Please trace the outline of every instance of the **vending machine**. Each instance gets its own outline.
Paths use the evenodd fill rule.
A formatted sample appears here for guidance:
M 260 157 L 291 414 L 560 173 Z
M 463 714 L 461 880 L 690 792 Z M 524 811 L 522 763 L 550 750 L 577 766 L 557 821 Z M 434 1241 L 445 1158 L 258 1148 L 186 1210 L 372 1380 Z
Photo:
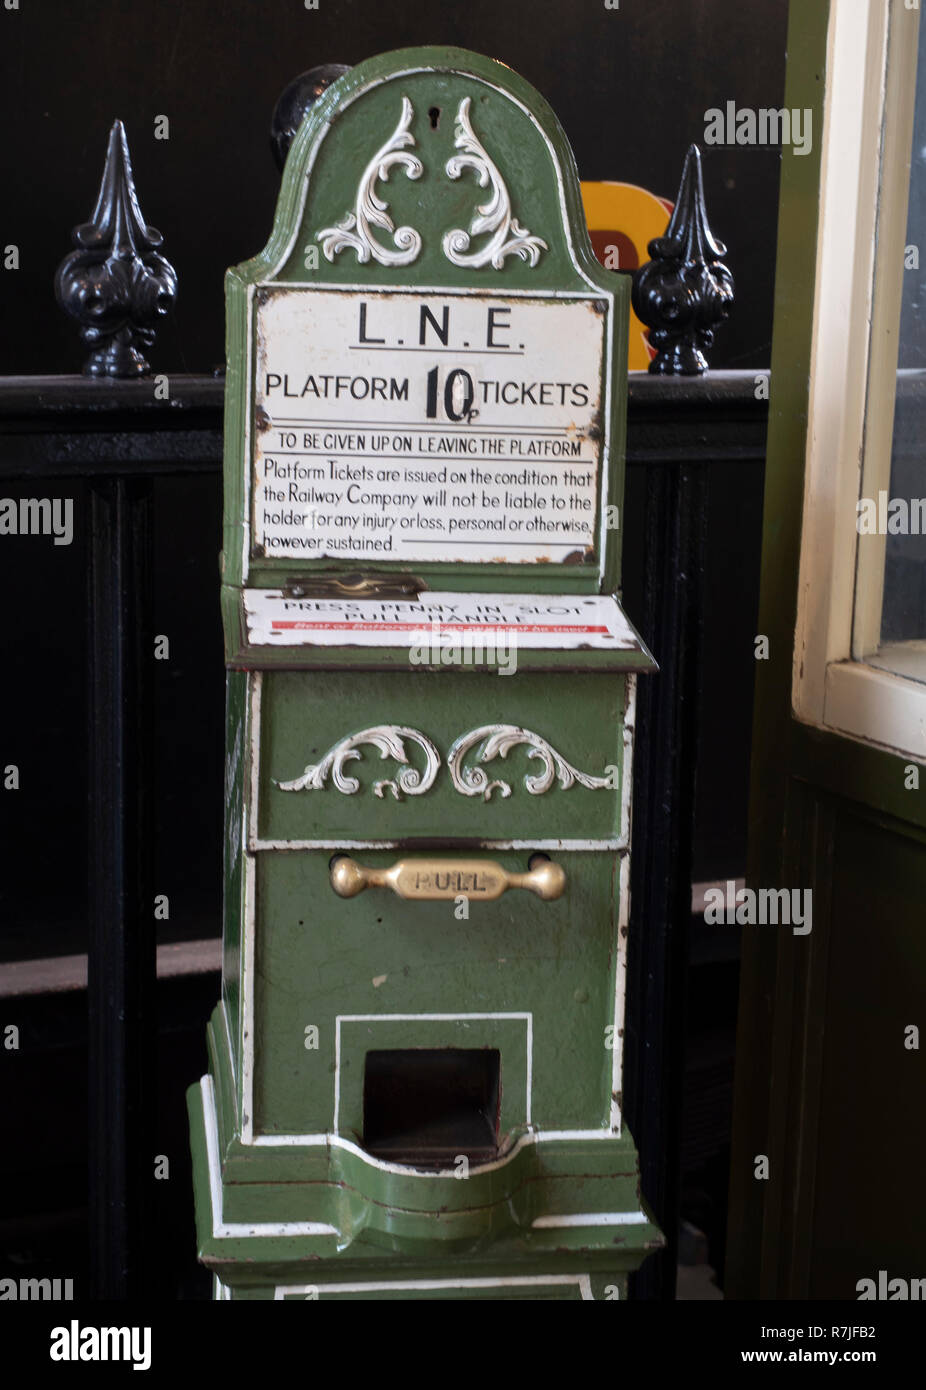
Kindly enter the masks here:
M 385 54 L 348 70 L 313 105 L 289 151 L 274 227 L 263 253 L 228 273 L 222 605 L 228 662 L 223 987 L 208 1029 L 210 1071 L 189 1093 L 199 1251 L 221 1299 L 613 1299 L 661 1236 L 640 1195 L 636 1147 L 621 1118 L 635 680 L 656 666 L 619 603 L 630 280 L 599 265 L 589 244 L 572 151 L 543 98 L 502 63 L 458 49 L 418 48 Z

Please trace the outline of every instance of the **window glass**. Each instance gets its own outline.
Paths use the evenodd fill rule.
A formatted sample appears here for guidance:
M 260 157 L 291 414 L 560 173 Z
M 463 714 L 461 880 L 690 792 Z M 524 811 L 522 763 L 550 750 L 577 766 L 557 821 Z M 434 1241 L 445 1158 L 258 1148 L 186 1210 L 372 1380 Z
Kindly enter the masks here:
M 926 679 L 926 316 L 923 311 L 926 300 L 926 56 L 926 25 L 920 25 L 912 149 L 909 166 L 909 199 L 905 243 L 890 479 L 887 495 L 871 499 L 878 507 L 878 530 L 885 535 L 885 564 L 879 652 L 870 662 L 918 679 Z

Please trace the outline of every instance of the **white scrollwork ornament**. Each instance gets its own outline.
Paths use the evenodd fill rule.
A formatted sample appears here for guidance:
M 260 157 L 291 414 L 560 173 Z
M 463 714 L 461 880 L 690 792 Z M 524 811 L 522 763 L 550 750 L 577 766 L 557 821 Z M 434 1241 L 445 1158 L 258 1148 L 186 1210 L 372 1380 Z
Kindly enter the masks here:
M 490 780 L 483 766 L 466 767 L 466 755 L 479 744 L 485 743 L 477 759 L 479 764 L 487 763 L 498 757 L 504 758 L 513 747 L 520 745 L 529 746 L 528 758 L 543 761 L 542 772 L 524 778 L 524 784 L 529 794 L 538 795 L 548 792 L 557 778 L 561 789 L 567 789 L 576 783 L 590 789 L 614 788 L 611 776 L 598 777 L 580 771 L 571 765 L 540 735 L 519 726 L 496 724 L 479 727 L 458 737 L 449 750 L 447 762 L 454 788 L 465 796 L 481 796 L 487 801 L 491 799 L 493 790 L 498 789 L 504 799 L 511 795 L 511 786 L 503 780 Z
M 461 100 L 456 119 L 455 148 L 462 153 L 450 157 L 445 167 L 449 178 L 457 180 L 465 168 L 473 169 L 480 187 L 491 187 L 491 194 L 487 202 L 477 208 L 468 232 L 459 228 L 448 231 L 442 239 L 442 250 L 453 265 L 476 268 L 490 264 L 496 269 L 502 269 L 505 258 L 513 253 L 533 267 L 537 264 L 542 250 L 548 249 L 546 242 L 525 230 L 513 217 L 510 196 L 502 175 L 473 131 L 469 115 L 470 97 Z M 490 239 L 480 248 L 470 251 L 471 239 L 490 232 Z
M 409 225 L 396 229 L 388 211 L 388 203 L 375 192 L 376 180 L 386 181 L 393 166 L 403 166 L 410 180 L 418 179 L 423 172 L 423 165 L 417 157 L 406 152 L 406 148 L 416 144 L 409 128 L 414 112 L 411 101 L 403 95 L 401 116 L 395 131 L 366 167 L 359 182 L 354 208 L 336 226 L 324 228 L 315 235 L 321 243 L 325 257 L 332 262 L 340 251 L 349 248 L 355 250 L 359 263 L 367 263 L 371 257 L 384 266 L 399 266 L 411 264 L 417 257 L 422 245 L 420 233 Z M 375 239 L 372 230 L 375 226 L 393 234 L 395 249 L 384 246 Z
M 363 757 L 357 745 L 368 744 L 378 749 L 382 759 L 391 758 L 404 765 L 394 780 L 382 780 L 375 783 L 373 789 L 375 796 L 382 798 L 387 788 L 400 801 L 403 793 L 412 797 L 427 792 L 434 783 L 441 761 L 437 748 L 427 736 L 416 730 L 400 726 L 375 726 L 346 737 L 330 749 L 317 764 L 307 766 L 301 777 L 276 784 L 284 791 L 323 790 L 330 775 L 332 784 L 341 794 L 350 795 L 360 792 L 360 781 L 344 773 L 345 762 Z M 410 765 L 405 746 L 405 739 L 410 739 L 423 749 L 427 761 L 423 772 Z

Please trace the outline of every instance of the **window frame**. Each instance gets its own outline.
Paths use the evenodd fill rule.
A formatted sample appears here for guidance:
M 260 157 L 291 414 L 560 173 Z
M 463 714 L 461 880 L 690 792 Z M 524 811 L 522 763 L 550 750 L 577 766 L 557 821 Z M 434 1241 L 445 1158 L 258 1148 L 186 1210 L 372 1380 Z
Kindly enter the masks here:
M 884 149 L 911 148 L 920 11 L 906 8 L 902 0 L 833 0 L 829 24 L 806 459 L 797 618 L 793 659 L 792 706 L 796 718 L 926 762 L 926 685 L 864 661 L 880 628 L 886 538 L 858 536 L 857 501 L 889 485 L 899 323 L 909 179 L 901 161 L 884 161 Z

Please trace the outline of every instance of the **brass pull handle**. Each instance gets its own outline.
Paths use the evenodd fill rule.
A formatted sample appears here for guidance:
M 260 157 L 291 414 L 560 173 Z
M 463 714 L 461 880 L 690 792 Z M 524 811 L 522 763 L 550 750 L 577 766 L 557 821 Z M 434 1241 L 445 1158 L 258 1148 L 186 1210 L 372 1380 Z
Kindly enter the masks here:
M 338 856 L 330 866 L 330 883 L 335 893 L 344 898 L 354 897 L 369 887 L 386 887 L 405 900 L 452 900 L 461 896 L 471 900 L 494 901 L 510 888 L 524 888 L 547 902 L 561 897 L 565 889 L 566 876 L 562 867 L 548 859 L 535 857 L 526 873 L 512 872 L 492 860 L 419 858 L 400 860 L 385 869 L 365 866 L 347 856 Z

